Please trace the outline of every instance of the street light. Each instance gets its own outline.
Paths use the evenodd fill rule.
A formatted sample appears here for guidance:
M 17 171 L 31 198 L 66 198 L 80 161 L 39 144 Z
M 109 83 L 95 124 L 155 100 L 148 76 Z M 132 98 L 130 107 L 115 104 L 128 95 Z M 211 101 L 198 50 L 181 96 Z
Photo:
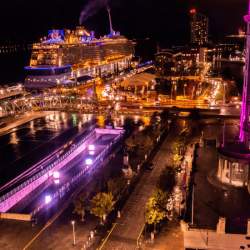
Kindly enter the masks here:
M 72 226 L 73 240 L 73 246 L 77 245 L 76 244 L 76 240 L 75 231 L 75 221 L 73 221 L 75 220 L 71 221 Z
M 223 82 L 223 105 L 225 105 L 226 101 L 226 82 Z
M 88 165 L 92 165 L 93 164 L 93 160 L 89 158 L 85 160 L 85 164 Z
M 45 204 L 49 204 L 52 200 L 52 197 L 50 195 L 46 195 L 45 198 Z
M 185 82 L 184 87 L 184 97 L 186 97 L 186 90 L 187 84 Z
M 89 155 L 93 156 L 94 154 L 95 156 L 95 151 L 89 151 Z
M 194 224 L 194 205 L 195 191 L 195 185 L 193 182 L 192 189 L 192 205 L 191 218 L 191 222 L 193 226 Z
M 53 175 L 54 179 L 59 179 L 60 175 L 61 174 L 57 171 L 53 172 Z
M 91 144 L 91 145 L 88 146 L 88 150 L 90 151 L 94 151 L 95 150 L 95 146 Z
M 53 172 L 54 183 L 57 184 L 61 183 L 60 182 L 60 173 L 58 171 L 54 171 L 56 172 Z

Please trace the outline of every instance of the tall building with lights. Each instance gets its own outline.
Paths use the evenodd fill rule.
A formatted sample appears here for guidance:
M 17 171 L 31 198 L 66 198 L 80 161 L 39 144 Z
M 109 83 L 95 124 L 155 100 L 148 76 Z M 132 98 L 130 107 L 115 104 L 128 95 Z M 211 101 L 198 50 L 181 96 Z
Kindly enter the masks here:
M 208 22 L 209 24 L 208 18 L 204 15 L 200 13 L 198 13 L 196 9 L 191 9 L 190 11 L 191 19 L 190 24 L 191 28 L 191 32 L 190 36 L 191 40 L 191 44 L 195 45 L 202 46 L 208 43 Z

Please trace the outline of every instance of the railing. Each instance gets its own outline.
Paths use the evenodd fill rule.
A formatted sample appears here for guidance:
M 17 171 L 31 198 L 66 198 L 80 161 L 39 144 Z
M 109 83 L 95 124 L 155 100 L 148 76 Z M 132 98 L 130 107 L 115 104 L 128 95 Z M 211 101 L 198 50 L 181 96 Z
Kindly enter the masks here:
M 82 140 L 71 148 L 71 150 L 69 151 L 57 160 L 40 172 L 36 174 L 32 177 L 15 188 L 1 197 L 0 198 L 0 210 L 1 212 L 5 212 L 7 208 L 11 208 L 14 204 L 12 204 L 13 202 L 7 200 L 9 199 L 16 194 L 22 190 L 23 190 L 33 183 L 34 183 L 31 188 L 22 194 L 19 194 L 18 198 L 16 200 L 15 198 L 15 203 L 16 203 L 26 196 L 26 195 L 32 191 L 44 182 L 49 178 L 49 172 L 53 169 L 54 169 L 74 152 L 88 140 L 94 135 L 95 131 L 94 129 L 93 131 Z M 7 204 L 2 204 L 5 203 Z
M 62 198 L 65 194 L 67 192 L 71 189 L 69 188 L 74 185 L 74 183 L 78 182 L 83 175 L 86 174 L 94 169 L 100 162 L 104 160 L 104 159 L 111 150 L 114 145 L 123 137 L 123 133 L 120 133 L 113 141 L 109 143 L 109 144 L 95 159 L 94 163 L 90 166 L 84 166 L 86 167 L 74 176 L 73 175 L 72 179 L 59 188 L 55 193 L 51 195 L 52 199 L 52 200 L 58 198 Z M 43 203 L 40 205 L 31 212 L 32 217 L 34 216 L 46 206 L 46 205 L 47 204 Z

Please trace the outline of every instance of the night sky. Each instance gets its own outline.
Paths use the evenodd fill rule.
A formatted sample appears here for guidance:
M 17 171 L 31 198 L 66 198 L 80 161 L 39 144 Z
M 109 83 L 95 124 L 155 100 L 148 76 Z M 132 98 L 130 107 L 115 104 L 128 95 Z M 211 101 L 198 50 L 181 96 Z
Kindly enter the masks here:
M 111 3 L 114 29 L 131 38 L 143 38 L 150 37 L 158 41 L 163 44 L 182 44 L 188 42 L 189 38 L 189 20 L 188 11 L 191 7 L 195 7 L 210 18 L 210 35 L 214 40 L 219 39 L 228 34 L 236 33 L 240 26 L 245 27 L 241 17 L 246 13 L 248 0 L 113 0 Z M 90 1 L 99 1 L 99 8 L 100 6 L 100 1 L 106 2 L 109 0 L 10 0 L 1 1 L 0 16 L 0 37 L 1 43 L 11 41 L 33 41 L 46 34 L 48 29 L 53 28 L 72 28 L 78 24 L 81 10 Z M 108 22 L 106 13 L 101 7 L 98 13 L 86 20 L 83 24 L 90 30 L 95 30 L 98 36 L 108 32 Z

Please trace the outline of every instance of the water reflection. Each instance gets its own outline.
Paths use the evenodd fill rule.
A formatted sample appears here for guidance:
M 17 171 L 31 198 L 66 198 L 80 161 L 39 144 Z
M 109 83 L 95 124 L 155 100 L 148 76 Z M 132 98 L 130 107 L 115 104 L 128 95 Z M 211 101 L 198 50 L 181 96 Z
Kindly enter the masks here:
M 35 132 L 34 125 L 34 121 L 31 121 L 30 124 L 30 130 L 31 134 L 34 134 Z
M 39 157 L 42 150 L 38 150 L 43 147 L 47 144 L 55 144 L 59 146 L 65 140 L 69 137 L 73 136 L 83 129 L 83 125 L 94 117 L 92 115 L 70 114 L 62 112 L 54 112 L 41 118 L 36 119 L 20 126 L 14 129 L 10 133 L 0 137 L 0 160 L 1 164 L 0 169 L 0 175 L 3 170 L 17 161 L 28 155 L 31 155 Z M 54 142 L 54 139 L 61 135 L 69 130 L 69 136 L 68 134 L 61 138 L 56 142 Z M 13 165 L 14 168 L 19 167 Z M 70 131 L 74 128 L 73 132 Z
M 75 135 L 84 130 L 84 124 L 94 118 L 94 116 L 89 114 L 72 114 L 61 112 L 54 112 L 41 118 L 36 119 L 20 126 L 10 133 L 0 137 L 0 176 L 5 176 L 0 179 L 0 184 L 17 175 L 25 169 L 46 156 L 55 149 L 72 139 Z M 150 122 L 150 117 L 116 115 L 116 116 L 109 117 L 110 121 L 117 127 L 123 127 L 128 119 L 133 123 L 139 123 L 141 120 L 147 126 Z M 107 117 L 101 115 L 96 117 L 98 127 L 105 127 Z
M 136 115 L 135 114 L 134 119 L 135 124 L 138 124 L 140 116 Z
M 104 128 L 105 126 L 105 117 L 106 116 L 101 115 L 97 116 L 97 124 L 99 127 Z
M 106 125 L 113 124 L 114 127 L 124 127 L 126 119 L 132 120 L 131 121 L 135 124 L 140 124 L 142 129 L 150 125 L 151 119 L 151 117 L 149 116 L 131 115 L 112 115 L 112 117 L 105 117 L 104 115 L 100 115 L 96 117 L 98 127 L 104 128 Z
M 149 126 L 150 124 L 150 120 L 152 119 L 148 116 L 144 116 L 143 115 L 142 120 L 145 126 Z
M 12 132 L 10 136 L 10 144 L 18 144 L 19 141 L 17 136 L 16 132 Z

